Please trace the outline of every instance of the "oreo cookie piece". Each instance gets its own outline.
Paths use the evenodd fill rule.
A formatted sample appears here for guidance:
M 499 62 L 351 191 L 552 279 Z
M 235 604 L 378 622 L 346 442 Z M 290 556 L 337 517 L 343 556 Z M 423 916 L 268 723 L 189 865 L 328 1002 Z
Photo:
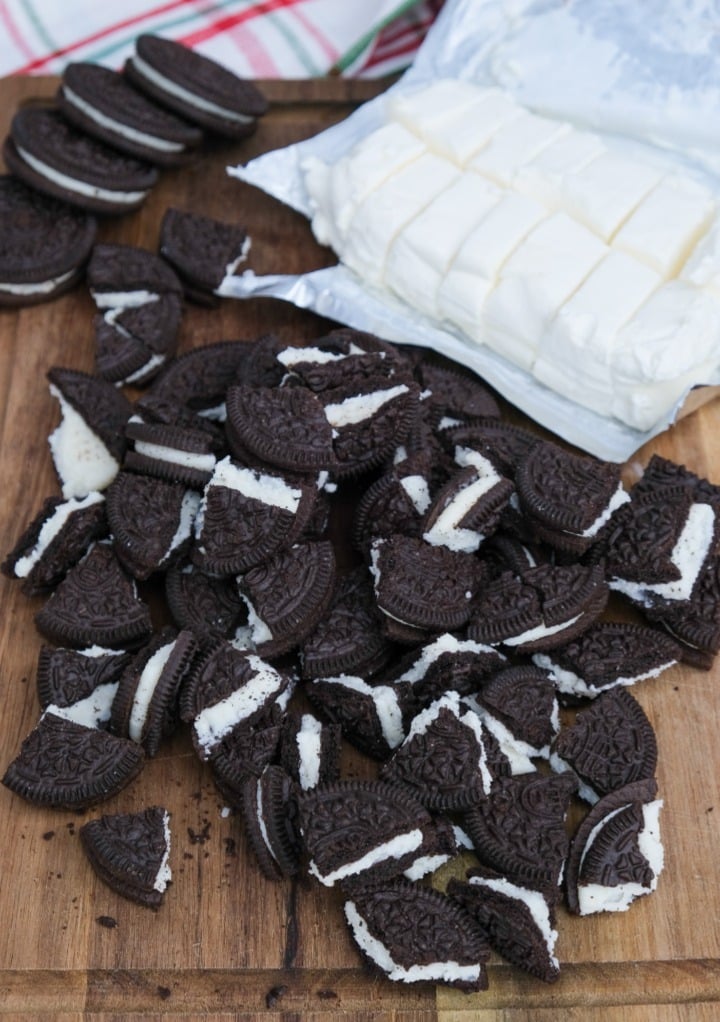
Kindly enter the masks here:
M 178 629 L 191 629 L 201 642 L 230 637 L 241 624 L 246 623 L 247 617 L 246 606 L 238 595 L 235 580 L 229 577 L 217 578 L 206 574 L 194 565 L 181 560 L 170 565 L 165 576 L 165 597 L 173 620 Z
M 424 540 L 432 545 L 443 546 L 455 551 L 469 553 L 477 551 L 483 541 L 497 529 L 502 512 L 514 491 L 513 483 L 499 474 L 489 460 L 479 458 L 477 464 L 461 469 L 454 474 L 433 500 L 424 517 L 422 525 L 422 535 Z
M 309 860 L 309 873 L 328 887 L 362 878 L 364 884 L 397 876 L 413 862 L 423 842 L 425 829 L 432 827 L 432 818 L 406 787 L 375 781 L 355 781 L 347 780 L 328 785 L 319 785 L 298 795 L 298 817 L 300 834 Z
M 32 804 L 54 808 L 81 810 L 113 797 L 134 779 L 143 767 L 145 757 L 142 749 L 135 743 L 101 730 L 84 726 L 51 713 L 45 713 L 36 726 L 24 740 L 18 755 L 9 765 L 2 780 L 6 787 Z
M 233 732 L 240 729 L 246 730 L 271 712 L 278 699 L 289 687 L 289 678 L 255 655 L 241 651 L 227 641 L 222 641 L 207 653 L 194 670 L 191 683 L 183 694 L 182 719 L 191 719 L 193 743 L 201 759 L 210 760 L 219 749 L 222 742 Z
M 298 472 L 334 471 L 338 465 L 333 446 L 332 429 L 320 400 L 315 394 L 303 387 L 272 388 L 235 385 L 227 390 L 227 438 L 230 449 L 241 461 L 246 450 L 270 465 Z
M 131 654 L 121 650 L 111 650 L 96 646 L 76 650 L 60 647 L 53 647 L 43 644 L 39 653 L 36 672 L 36 685 L 40 706 L 45 709 L 52 704 L 57 708 L 68 707 L 85 699 L 98 689 L 117 685 L 121 675 L 132 659 Z
M 475 376 L 461 371 L 459 368 L 439 364 L 424 358 L 416 369 L 416 375 L 424 390 L 429 392 L 429 403 L 432 408 L 438 425 L 442 428 L 443 419 L 453 419 L 463 421 L 478 419 L 500 418 L 500 410 L 496 399 L 486 386 Z
M 330 604 L 336 584 L 336 569 L 333 548 L 328 540 L 297 543 L 260 565 L 251 569 L 238 578 L 238 591 L 248 608 L 248 628 L 236 631 L 235 642 L 243 647 L 256 650 L 263 656 L 275 657 L 296 647 L 316 628 Z
M 149 757 L 156 756 L 161 740 L 173 732 L 177 721 L 177 696 L 184 677 L 188 671 L 198 647 L 194 636 L 188 630 L 177 634 L 171 629 L 163 629 L 138 653 L 122 675 L 112 709 L 110 728 L 113 732 L 141 744 Z
M 428 643 L 408 653 L 396 664 L 382 675 L 382 683 L 408 686 L 412 701 L 419 707 L 424 707 L 447 692 L 452 691 L 465 695 L 476 692 L 492 674 L 506 666 L 507 658 L 494 647 L 459 638 L 449 633 L 443 633 Z
M 95 239 L 97 226 L 94 218 L 56 199 L 46 196 L 11 175 L 0 175 L 0 306 L 20 307 L 50 300 L 71 289 L 80 279 Z
M 288 478 L 277 472 L 264 472 L 243 466 L 227 457 L 217 463 L 211 478 L 205 487 L 195 529 L 196 541 L 192 556 L 195 563 L 204 570 L 217 575 L 237 574 L 268 560 L 282 549 L 291 546 L 300 536 L 312 513 L 317 495 L 317 488 L 311 483 L 298 477 Z
M 65 118 L 84 132 L 122 152 L 158 166 L 178 166 L 185 163 L 202 141 L 202 132 L 196 127 L 182 120 L 156 104 L 131 86 L 123 75 L 102 66 L 84 62 L 69 63 L 64 69 L 60 88 L 57 95 L 58 106 Z
M 484 964 L 489 956 L 489 949 L 482 931 L 460 905 L 438 891 L 399 879 L 354 892 L 345 903 L 344 912 L 352 935 L 364 958 L 378 971 L 392 980 L 405 983 L 431 982 L 457 988 L 467 992 L 476 992 L 487 988 L 487 977 Z
M 346 673 L 368 677 L 378 672 L 390 659 L 394 648 L 382 634 L 374 599 L 372 584 L 365 569 L 360 567 L 339 579 L 330 608 L 314 630 L 304 641 L 300 652 L 303 676 L 307 678 L 333 676 Z
M 403 870 L 403 875 L 407 880 L 416 881 L 433 873 L 457 855 L 460 849 L 460 842 L 457 833 L 459 829 L 455 826 L 445 816 L 438 816 L 433 819 L 433 828 L 426 830 L 424 841 L 412 863 Z M 468 838 L 467 848 L 471 848 Z
M 477 641 L 492 644 L 500 643 L 517 651 L 531 653 L 555 648 L 582 634 L 600 616 L 607 602 L 608 592 L 601 565 L 590 566 L 574 565 L 540 565 L 517 576 L 505 573 L 485 586 L 473 605 L 472 618 L 468 627 L 468 636 Z
M 281 764 L 287 772 L 299 785 L 302 790 L 308 790 L 320 784 L 332 783 L 340 778 L 341 727 L 335 724 L 324 724 L 309 712 L 301 715 L 290 713 L 284 722 L 280 755 Z
M 471 711 L 464 711 L 457 692 L 448 692 L 412 719 L 406 738 L 381 770 L 380 775 L 383 780 L 401 783 L 413 790 L 416 798 L 430 810 L 439 811 L 463 810 L 483 800 L 491 790 L 493 779 L 487 765 L 483 736 L 483 726 L 478 716 Z
M 74 127 L 57 110 L 41 107 L 26 107 L 15 114 L 3 150 L 4 161 L 10 171 L 32 188 L 90 212 L 115 215 L 132 211 L 140 207 L 157 180 L 157 171 L 149 165 L 122 154 Z
M 601 530 L 607 526 L 612 516 L 630 497 L 623 487 L 620 477 L 620 466 L 594 458 L 576 455 L 549 441 L 540 441 L 528 450 L 519 463 L 515 479 L 520 506 L 531 519 L 541 539 L 561 549 L 580 555 L 596 541 Z
M 80 371 L 53 366 L 47 373 L 51 393 L 60 403 L 61 421 L 49 438 L 50 449 L 55 468 L 61 482 L 63 497 L 83 497 L 94 491 L 102 491 L 112 482 L 120 468 L 126 448 L 124 430 L 132 412 L 131 403 L 110 383 Z
M 560 771 L 571 770 L 579 780 L 578 795 L 593 804 L 601 797 L 630 783 L 654 777 L 657 763 L 657 744 L 653 727 L 639 703 L 625 688 L 615 688 L 602 693 L 589 708 L 578 713 L 574 723 L 562 729 L 554 742 L 550 761 L 553 769 Z
M 280 766 L 269 764 L 258 778 L 248 778 L 243 787 L 242 811 L 247 835 L 262 873 L 270 879 L 276 880 L 296 875 L 300 867 L 299 859 L 300 847 L 295 825 L 296 809 L 296 791 L 294 781 Z
M 335 677 L 323 677 L 310 680 L 305 687 L 306 694 L 314 706 L 332 722 L 339 725 L 345 738 L 354 746 L 373 758 L 381 760 L 387 759 L 405 738 L 405 718 L 409 716 L 410 706 L 402 686 L 370 685 L 361 677 L 346 675 Z
M 680 644 L 681 658 L 683 662 L 707 671 L 712 667 L 715 657 L 720 650 L 720 559 L 714 555 L 706 563 L 697 580 L 692 597 L 689 601 L 667 601 L 644 611 L 650 621 L 660 624 Z
M 555 982 L 561 970 L 554 950 L 558 935 L 555 924 L 553 907 L 542 892 L 521 884 L 515 883 L 495 871 L 474 869 L 469 871 L 467 884 L 452 878 L 447 887 L 448 895 L 459 903 L 478 923 L 492 948 L 507 960 L 545 982 Z
M 482 579 L 482 565 L 469 554 L 453 551 L 443 546 L 433 546 L 422 540 L 397 534 L 387 539 L 374 540 L 371 552 L 371 566 L 378 608 L 381 612 L 405 625 L 439 632 L 460 628 L 468 621 L 471 613 L 472 599 Z
M 510 759 L 516 756 L 549 758 L 550 747 L 560 728 L 559 711 L 554 678 L 550 672 L 531 665 L 517 665 L 500 671 L 487 681 L 476 694 L 475 699 L 481 717 L 487 728 L 491 730 Z
M 35 616 L 35 622 L 41 634 L 58 645 L 80 648 L 96 645 L 112 648 L 137 647 L 151 635 L 152 627 L 148 606 L 137 596 L 135 583 L 123 569 L 110 546 L 105 543 L 96 543 L 79 563 L 71 569 Z
M 259 778 L 270 763 L 276 761 L 281 738 L 282 726 L 278 724 L 266 724 L 261 721 L 259 725 L 233 730 L 222 741 L 209 762 L 209 766 L 216 786 L 223 797 L 234 808 L 242 810 L 245 784 L 248 780 Z
M 84 554 L 92 541 L 106 537 L 108 530 L 104 496 L 97 492 L 92 492 L 81 499 L 73 498 L 66 500 L 54 497 L 47 498 L 38 513 L 23 533 L 0 567 L 7 577 L 22 579 L 22 591 L 29 596 L 37 595 L 54 587 Z
M 175 41 L 146 33 L 135 40 L 136 52 L 126 63 L 125 73 L 131 82 L 149 96 L 193 123 L 211 132 L 231 138 L 241 138 L 254 131 L 257 121 L 267 110 L 267 100 L 252 82 L 240 78 L 223 66 Z
M 566 645 L 562 645 L 547 653 L 537 653 L 532 658 L 538 666 L 552 673 L 559 693 L 568 697 L 593 698 L 614 687 L 632 685 L 639 681 L 656 677 L 681 659 L 681 651 L 675 640 L 652 627 L 626 622 L 599 621 L 593 624 L 585 633 Z
M 123 466 L 128 469 L 157 477 L 169 482 L 182 483 L 189 487 L 203 488 L 211 478 L 218 460 L 225 453 L 216 436 L 211 432 L 200 426 L 173 425 L 152 421 L 150 416 L 134 414 L 130 417 L 125 428 L 125 436 L 133 442 L 124 459 Z
M 571 798 L 576 789 L 576 780 L 567 774 L 550 776 L 533 773 L 496 780 L 487 798 L 464 813 L 463 823 L 481 863 L 501 873 L 513 882 L 543 890 L 554 903 L 568 852 L 568 838 L 565 828 L 565 821 Z
M 113 538 L 113 547 L 120 562 L 130 574 L 141 581 L 158 571 L 164 570 L 171 561 L 181 556 L 191 542 L 193 525 L 200 505 L 200 495 L 182 485 L 170 483 L 154 478 L 121 471 L 112 482 L 107 492 L 107 513 Z
M 440 435 L 443 445 L 452 452 L 456 463 L 462 467 L 473 463 L 478 455 L 490 461 L 503 476 L 513 480 L 519 463 L 527 451 L 537 443 L 537 437 L 529 431 L 494 417 L 486 417 L 470 423 L 449 427 L 441 431 Z
M 664 802 L 656 798 L 657 788 L 654 778 L 634 782 L 610 793 L 598 801 L 579 826 L 572 840 L 565 878 L 567 907 L 573 914 L 586 915 L 602 911 L 625 911 L 637 897 L 650 893 L 656 888 L 664 863 L 664 852 L 660 837 L 659 814 Z
M 198 300 L 209 299 L 222 293 L 222 284 L 226 278 L 234 276 L 240 264 L 246 260 L 250 247 L 250 239 L 244 226 L 211 218 L 200 214 L 169 208 L 164 214 L 160 229 L 159 251 L 163 258 L 172 265 L 183 281 L 188 297 Z
M 157 909 L 162 903 L 166 889 L 172 878 L 169 862 L 171 839 L 169 811 L 159 806 L 153 806 L 139 812 L 105 815 L 84 824 L 79 831 L 82 846 L 93 869 L 99 878 L 119 895 L 144 906 Z
M 356 330 L 354 337 L 350 332 L 339 334 L 330 334 L 312 346 L 301 347 L 287 346 L 277 352 L 277 360 L 288 372 L 290 379 L 297 380 L 318 394 L 329 393 L 338 388 L 352 387 L 360 393 L 369 384 L 383 379 L 397 383 L 401 381 L 407 382 L 412 379 L 410 368 L 401 353 L 386 343 L 382 348 L 375 338 L 367 345 L 368 336 Z
M 430 460 L 425 452 L 408 456 L 372 482 L 355 505 L 353 517 L 352 540 L 356 548 L 367 554 L 373 539 L 386 538 L 396 533 L 420 537 L 422 520 L 432 501 L 430 486 Z
M 201 415 L 206 423 L 212 419 L 223 422 L 226 416 L 225 397 L 228 387 L 245 374 L 246 364 L 255 344 L 247 341 L 229 340 L 204 345 L 185 352 L 173 359 L 153 382 L 148 398 L 153 402 L 176 407 Z

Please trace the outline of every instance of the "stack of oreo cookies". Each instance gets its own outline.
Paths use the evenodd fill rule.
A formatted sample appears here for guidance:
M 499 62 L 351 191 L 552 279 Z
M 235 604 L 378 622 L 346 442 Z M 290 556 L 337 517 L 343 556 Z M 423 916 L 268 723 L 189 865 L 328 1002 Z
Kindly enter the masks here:
M 87 259 L 94 235 L 96 215 L 117 215 L 137 210 L 158 180 L 158 168 L 181 166 L 200 155 L 204 138 L 214 136 L 237 140 L 253 132 L 268 103 L 254 84 L 239 78 L 227 69 L 176 42 L 148 35 L 137 38 L 136 51 L 122 73 L 83 62 L 67 66 L 54 104 L 26 106 L 15 114 L 2 153 L 12 179 L 0 178 L 0 231 L 7 269 L 0 272 L 0 304 L 24 304 L 50 299 L 76 282 Z M 28 216 L 46 229 L 23 234 Z
M 36 618 L 39 631 L 59 649 L 44 653 L 37 683 L 44 714 L 5 773 L 5 784 L 40 805 L 91 805 L 114 795 L 179 727 L 242 822 L 262 873 L 276 881 L 303 873 L 341 892 L 350 933 L 371 967 L 400 982 L 433 981 L 472 991 L 484 988 L 490 948 L 549 983 L 560 975 L 555 946 L 560 903 L 579 914 L 626 910 L 637 896 L 653 892 L 663 867 L 654 728 L 629 688 L 682 660 L 706 666 L 720 649 L 718 488 L 670 462 L 655 458 L 633 490 L 624 489 L 618 467 L 586 458 L 501 419 L 499 404 L 478 380 L 440 364 L 431 354 L 342 328 L 299 348 L 273 335 L 168 355 L 143 396 L 130 406 L 110 382 L 56 368 L 51 381 L 72 429 L 52 441 L 64 497 L 48 500 L 2 566 L 33 594 L 49 594 Z M 422 881 L 461 852 L 473 858 L 468 877 L 431 892 Z M 174 628 L 153 630 L 146 597 L 163 592 Z M 367 782 L 343 776 L 342 742 L 366 759 Z M 112 251 L 94 274 L 96 297 L 113 293 Z M 154 819 L 154 860 L 139 871 L 154 881 L 167 846 Z M 80 436 L 93 473 L 76 471 L 71 436 Z M 647 620 L 630 625 L 621 619 L 628 599 Z M 92 845 L 90 854 L 104 879 L 116 874 Z M 119 291 L 124 309 L 136 285 L 129 276 Z M 159 902 L 146 881 L 137 898 Z M 570 835 L 570 806 L 582 822 Z M 97 829 L 119 840 L 114 822 Z

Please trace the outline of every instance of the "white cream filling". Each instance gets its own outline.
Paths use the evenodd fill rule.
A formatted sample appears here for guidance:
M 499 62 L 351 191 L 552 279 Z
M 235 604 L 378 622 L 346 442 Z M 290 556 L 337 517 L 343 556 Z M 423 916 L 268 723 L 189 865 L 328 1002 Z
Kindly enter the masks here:
M 472 983 L 479 979 L 481 964 L 461 965 L 455 961 L 446 961 L 412 966 L 408 968 L 399 965 L 393 960 L 389 951 L 382 942 L 371 934 L 364 918 L 360 915 L 354 902 L 348 900 L 344 907 L 345 915 L 355 940 L 361 950 L 385 972 L 391 980 L 407 982 L 423 981 L 466 982 Z
M 625 503 L 630 500 L 630 495 L 620 483 L 607 506 L 591 525 L 580 534 L 584 538 L 591 538 L 595 536 L 609 520 L 616 510 Z
M 161 647 L 150 657 L 141 674 L 136 687 L 131 708 L 128 725 L 128 735 L 134 741 L 140 743 L 142 739 L 142 733 L 153 696 L 157 685 L 175 644 L 173 641 Z
M 415 850 L 422 844 L 423 836 L 421 829 L 417 828 L 410 831 L 399 834 L 385 842 L 378 844 L 358 859 L 346 863 L 327 874 L 322 874 L 313 859 L 309 865 L 309 871 L 314 876 L 325 886 L 332 886 L 337 882 L 345 878 L 368 870 L 376 865 L 389 859 L 399 859 Z
M 170 825 L 170 815 L 166 810 L 163 817 L 163 821 L 165 844 L 165 848 L 160 866 L 153 885 L 153 888 L 161 893 L 164 892 L 172 876 L 169 861 L 171 840 Z
M 239 593 L 240 598 L 243 600 L 247 607 L 248 613 L 248 618 L 247 629 L 250 642 L 255 646 L 271 641 L 273 637 L 272 631 L 269 627 L 259 616 L 254 606 L 248 597 L 244 593 Z M 242 631 L 238 628 L 238 632 Z
M 207 489 L 212 486 L 222 486 L 235 490 L 248 498 L 270 506 L 280 508 L 296 515 L 302 495 L 302 491 L 287 484 L 283 479 L 234 464 L 229 456 L 217 463 Z
M 97 492 L 91 492 L 81 499 L 71 498 L 66 502 L 57 506 L 52 514 L 43 524 L 40 530 L 34 547 L 24 556 L 17 559 L 13 567 L 13 574 L 18 578 L 26 578 L 41 558 L 49 546 L 65 525 L 72 514 L 104 501 L 104 496 Z
M 158 301 L 161 296 L 156 293 L 141 289 L 130 291 L 119 292 L 91 290 L 91 294 L 98 309 L 107 309 L 111 311 L 105 317 L 108 322 L 113 323 L 115 318 L 124 311 L 130 308 L 138 308 L 150 303 Z
M 511 647 L 554 635 L 570 627 L 582 617 L 582 614 L 578 614 L 566 621 L 550 626 L 543 624 L 537 626 L 518 635 L 503 639 L 503 644 Z
M 408 392 L 409 388 L 404 383 L 397 386 L 367 394 L 362 394 L 347 398 L 341 402 L 327 405 L 324 409 L 326 417 L 330 425 L 335 429 L 359 423 L 371 418 L 378 412 L 381 407 L 396 397 Z
M 430 667 L 443 655 L 469 653 L 480 655 L 485 655 L 489 654 L 501 661 L 505 661 L 505 657 L 497 652 L 494 647 L 476 642 L 468 639 L 460 640 L 449 633 L 445 633 L 423 648 L 418 660 L 398 678 L 398 681 L 414 684 L 421 681 L 425 678 Z
M 320 775 L 322 723 L 310 714 L 303 714 L 300 728 L 296 735 L 296 741 L 299 758 L 299 780 L 302 790 L 308 790 L 313 788 L 319 783 Z
M 351 342 L 347 353 L 338 353 L 325 350 L 316 346 L 300 347 L 290 346 L 279 353 L 275 358 L 289 370 L 297 364 L 311 363 L 317 365 L 322 365 L 342 361 L 353 355 L 366 353 L 358 346 Z M 385 358 L 385 352 L 380 352 L 380 357 Z
M 94 198 L 115 203 L 128 204 L 139 202 L 147 195 L 148 189 L 128 192 L 99 187 L 84 181 L 78 180 L 55 169 L 39 159 L 20 146 L 16 146 L 18 153 L 27 164 L 43 177 L 64 189 L 86 197 Z
M 547 759 L 549 755 L 549 744 L 538 750 L 528 743 L 516 738 L 508 728 L 497 718 L 478 703 L 476 711 L 483 723 L 498 741 L 501 751 L 508 761 L 513 776 L 520 774 L 532 773 L 537 771 L 530 757 L 537 756 Z
M 472 886 L 485 888 L 517 901 L 523 902 L 526 906 L 546 945 L 551 962 L 554 968 L 559 968 L 559 963 L 553 953 L 557 939 L 558 933 L 552 926 L 548 906 L 544 897 L 537 891 L 532 890 L 514 884 L 506 878 L 486 878 L 475 876 L 468 879 Z
M 132 58 L 132 64 L 145 78 L 167 93 L 201 111 L 215 115 L 239 124 L 245 124 L 252 123 L 256 118 L 224 107 L 199 96 L 163 75 L 135 53 Z
M 178 527 L 163 562 L 183 543 L 191 537 L 195 518 L 198 511 L 201 499 L 199 494 L 192 490 L 187 490 L 183 496 L 181 503 Z
M 125 377 L 124 384 L 132 384 L 157 368 L 163 365 L 166 360 L 166 356 L 161 354 L 155 354 L 150 357 L 138 370 Z M 118 386 L 123 385 L 120 382 Z
M 61 421 L 48 440 L 55 468 L 62 482 L 62 493 L 65 498 L 84 497 L 95 491 L 102 491 L 112 482 L 120 468 L 119 462 L 112 456 L 101 439 L 88 425 L 85 420 L 64 397 L 59 389 L 51 383 L 50 392 L 60 402 Z
M 240 251 L 236 257 L 226 264 L 224 274 L 224 279 L 233 276 L 236 272 L 239 266 L 246 260 L 251 247 L 252 242 L 250 236 L 246 236 L 243 241 Z M 216 289 L 216 293 L 222 294 L 222 282 L 220 287 Z
M 265 846 L 274 861 L 278 861 L 270 841 L 264 816 L 263 789 L 262 782 L 262 778 L 258 778 L 256 785 L 256 816 L 262 839 Z
M 77 272 L 75 268 L 68 271 L 54 278 L 42 282 L 24 283 L 14 283 L 0 282 L 0 291 L 21 296 L 27 295 L 28 296 L 38 294 L 47 294 L 52 292 L 63 283 L 71 278 Z
M 473 529 L 462 528 L 458 525 L 462 520 L 482 498 L 487 493 L 502 479 L 494 469 L 463 488 L 440 514 L 431 529 L 423 534 L 423 539 L 432 545 L 445 546 L 454 551 L 472 553 L 478 549 L 484 538 L 483 534 Z
M 403 871 L 403 875 L 409 880 L 416 881 L 434 872 L 448 861 L 452 857 L 448 854 L 441 853 L 434 855 L 419 856 L 407 870 Z
M 431 503 L 431 498 L 427 481 L 422 475 L 413 475 L 404 477 L 400 480 L 400 484 L 412 503 L 415 509 L 419 515 L 424 515 Z
M 653 875 L 650 885 L 646 887 L 636 881 L 609 887 L 594 883 L 586 884 L 578 883 L 578 903 L 581 916 L 603 911 L 625 911 L 637 897 L 651 893 L 657 886 L 658 877 L 664 867 L 664 850 L 660 839 L 659 816 L 664 800 L 655 800 L 642 806 L 643 826 L 638 835 L 638 849 L 648 863 Z M 627 804 L 608 814 L 592 829 L 584 848 L 579 867 L 580 872 L 586 856 L 599 834 L 613 817 L 627 808 Z
M 89 728 L 98 729 L 110 719 L 112 708 L 112 704 L 118 688 L 119 682 L 109 682 L 98 686 L 85 698 L 65 707 L 54 704 L 48 705 L 44 711 L 74 722 Z
M 609 583 L 610 587 L 641 603 L 647 602 L 648 593 L 669 600 L 689 600 L 695 583 L 713 542 L 715 527 L 715 514 L 711 505 L 697 502 L 691 506 L 686 521 L 671 554 L 671 561 L 680 573 L 680 578 L 671 582 L 652 584 L 645 584 L 627 581 L 620 578 L 612 578 Z
M 549 763 L 552 770 L 556 773 L 569 773 L 576 778 L 578 785 L 577 796 L 591 805 L 594 805 L 599 799 L 599 794 L 588 784 L 584 782 L 570 764 L 557 754 L 553 752 L 549 758 Z
M 239 722 L 250 717 L 253 713 L 276 693 L 283 683 L 283 677 L 268 664 L 258 657 L 250 655 L 247 660 L 255 673 L 245 684 L 214 704 L 202 710 L 194 719 L 193 729 L 199 745 L 205 754 L 209 756 L 214 749 L 222 740 Z
M 89 118 L 93 122 L 128 140 L 160 152 L 171 153 L 181 152 L 186 148 L 183 144 L 171 141 L 134 128 L 111 117 L 91 105 L 65 84 L 62 88 L 62 92 L 65 99 Z
M 216 456 L 210 453 L 205 454 L 194 452 L 190 452 L 142 440 L 135 440 L 134 445 L 135 452 L 149 458 L 156 459 L 183 467 L 195 469 L 205 472 L 212 472 L 216 464 Z
M 673 660 L 634 676 L 619 676 L 612 681 L 599 687 L 590 684 L 574 672 L 562 668 L 553 662 L 550 656 L 546 654 L 534 654 L 532 660 L 538 666 L 550 672 L 558 690 L 562 693 L 594 697 L 610 688 L 618 686 L 631 686 L 640 681 L 650 678 L 658 677 L 661 673 L 678 662 Z

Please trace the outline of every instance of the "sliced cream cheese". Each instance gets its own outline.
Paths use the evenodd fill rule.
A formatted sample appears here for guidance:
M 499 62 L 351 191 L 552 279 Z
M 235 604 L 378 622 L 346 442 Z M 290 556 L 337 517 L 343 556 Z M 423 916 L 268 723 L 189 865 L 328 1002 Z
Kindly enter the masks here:
M 520 168 L 532 160 L 551 144 L 569 133 L 571 129 L 569 125 L 547 119 L 523 110 L 520 114 L 502 125 L 492 136 L 486 145 L 469 160 L 466 166 L 468 170 L 473 171 L 505 187 L 511 187 Z

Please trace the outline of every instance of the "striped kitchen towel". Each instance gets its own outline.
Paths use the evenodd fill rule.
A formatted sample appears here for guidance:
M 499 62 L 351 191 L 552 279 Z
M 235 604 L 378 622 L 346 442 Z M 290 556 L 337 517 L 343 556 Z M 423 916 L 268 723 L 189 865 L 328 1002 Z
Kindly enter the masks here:
M 395 72 L 408 66 L 444 0 L 225 0 L 121 0 L 0 0 L 0 74 L 58 74 L 70 61 L 88 61 L 119 69 L 134 49 L 134 40 L 140 33 L 155 33 L 177 40 L 231 68 L 241 76 L 257 78 L 303 78 L 321 76 L 331 72 L 352 76 L 378 76 Z

